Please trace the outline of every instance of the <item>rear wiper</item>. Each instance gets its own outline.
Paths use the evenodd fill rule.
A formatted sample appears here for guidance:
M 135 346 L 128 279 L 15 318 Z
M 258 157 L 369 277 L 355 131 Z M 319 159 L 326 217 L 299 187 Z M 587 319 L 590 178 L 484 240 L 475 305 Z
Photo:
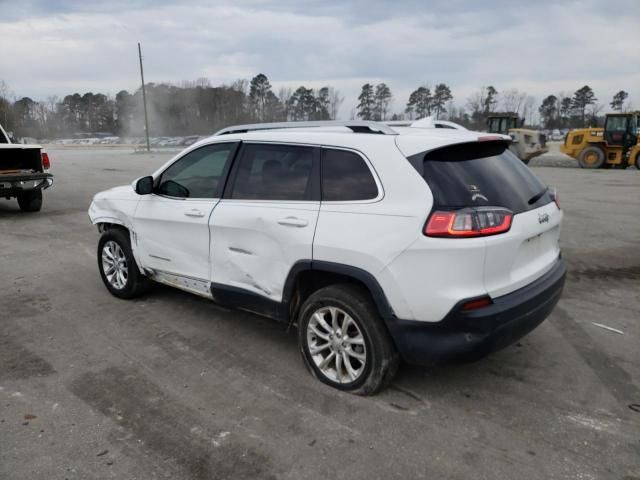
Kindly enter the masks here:
M 532 197 L 528 200 L 528 204 L 531 205 L 537 202 L 549 189 L 549 188 L 547 185 L 543 190 Z

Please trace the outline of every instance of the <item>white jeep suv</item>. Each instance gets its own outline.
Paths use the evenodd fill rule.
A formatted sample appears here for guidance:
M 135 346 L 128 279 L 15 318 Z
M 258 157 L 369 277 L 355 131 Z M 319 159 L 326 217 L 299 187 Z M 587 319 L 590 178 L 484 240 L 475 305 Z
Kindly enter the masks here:
M 97 263 L 106 288 L 115 296 L 128 299 L 143 293 L 153 280 L 297 326 L 301 354 L 312 375 L 328 385 L 359 394 L 373 394 L 391 381 L 401 360 L 420 365 L 475 358 L 509 345 L 533 329 L 549 315 L 561 295 L 566 271 L 558 243 L 562 214 L 554 194 L 508 150 L 510 137 L 460 130 L 395 127 L 373 122 L 311 122 L 232 126 L 184 150 L 151 175 L 95 195 L 88 214 L 101 233 Z

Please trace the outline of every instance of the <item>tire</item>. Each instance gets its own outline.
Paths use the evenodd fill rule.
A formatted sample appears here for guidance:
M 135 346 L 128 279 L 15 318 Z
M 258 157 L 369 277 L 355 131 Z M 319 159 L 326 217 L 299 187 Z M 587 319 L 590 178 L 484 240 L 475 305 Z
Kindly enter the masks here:
M 113 228 L 107 230 L 102 234 L 98 243 L 97 256 L 98 266 L 102 280 L 111 294 L 122 299 L 132 299 L 148 291 L 151 281 L 140 272 L 131 250 L 129 232 L 121 228 Z M 109 273 L 109 264 L 117 266 Z
M 358 286 L 350 284 L 339 284 L 323 288 L 313 293 L 303 304 L 298 319 L 298 341 L 300 350 L 306 366 L 313 376 L 322 382 L 337 389 L 364 396 L 375 394 L 389 384 L 397 372 L 400 362 L 400 358 L 386 329 L 367 291 Z M 324 320 L 325 327 L 322 326 L 320 319 Z M 346 325 L 347 331 L 340 331 Z M 323 362 L 328 362 L 326 366 L 322 367 Z M 336 324 L 332 324 L 335 317 Z
M 605 161 L 605 155 L 604 151 L 600 148 L 596 146 L 589 146 L 583 149 L 579 155 L 578 160 L 580 167 L 585 168 L 592 169 L 599 168 L 603 166 Z
M 637 156 L 636 154 L 635 162 L 634 164 L 636 168 L 640 170 L 640 152 Z
M 41 210 L 43 200 L 42 191 L 40 190 L 29 190 L 31 191 L 24 192 L 17 195 L 18 204 L 21 210 L 27 212 L 37 212 Z

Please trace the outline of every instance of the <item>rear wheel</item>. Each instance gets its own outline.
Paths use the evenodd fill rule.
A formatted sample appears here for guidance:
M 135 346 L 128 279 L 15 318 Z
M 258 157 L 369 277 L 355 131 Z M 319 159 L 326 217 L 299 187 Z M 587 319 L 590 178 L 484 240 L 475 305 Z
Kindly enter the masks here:
M 637 169 L 640 169 L 640 154 L 639 152 L 636 156 L 634 164 Z
M 605 161 L 605 155 L 604 151 L 600 148 L 596 146 L 589 146 L 582 150 L 579 156 L 578 161 L 582 168 L 588 168 L 593 169 L 602 167 Z
M 298 325 L 298 336 L 300 349 L 307 368 L 317 379 L 335 388 L 360 395 L 372 395 L 386 386 L 396 374 L 399 364 L 399 357 L 376 309 L 365 290 L 358 286 L 347 284 L 341 284 L 323 288 L 312 294 L 305 302 L 301 310 Z
M 17 199 L 19 207 L 23 211 L 32 212 L 36 212 L 41 210 L 43 197 L 42 196 L 42 190 L 29 190 L 31 191 L 24 192 L 17 195 Z
M 131 251 L 129 234 L 125 229 L 113 228 L 104 232 L 100 238 L 98 245 L 98 264 L 101 277 L 109 292 L 118 298 L 129 299 L 136 297 L 147 291 L 150 285 L 150 280 L 141 274 Z

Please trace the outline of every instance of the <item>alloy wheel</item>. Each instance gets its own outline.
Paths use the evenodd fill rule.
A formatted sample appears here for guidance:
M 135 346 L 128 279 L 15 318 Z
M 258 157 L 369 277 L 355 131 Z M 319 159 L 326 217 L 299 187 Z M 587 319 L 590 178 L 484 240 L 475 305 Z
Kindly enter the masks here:
M 102 250 L 102 266 L 106 279 L 112 287 L 118 290 L 125 288 L 128 278 L 128 264 L 123 250 L 117 242 L 111 240 L 106 242 Z
M 345 384 L 354 382 L 361 376 L 365 368 L 367 357 L 365 340 L 361 330 L 353 318 L 346 312 L 338 307 L 321 307 L 313 313 L 308 323 L 306 332 L 308 349 L 312 360 L 320 372 L 328 379 L 334 382 Z

